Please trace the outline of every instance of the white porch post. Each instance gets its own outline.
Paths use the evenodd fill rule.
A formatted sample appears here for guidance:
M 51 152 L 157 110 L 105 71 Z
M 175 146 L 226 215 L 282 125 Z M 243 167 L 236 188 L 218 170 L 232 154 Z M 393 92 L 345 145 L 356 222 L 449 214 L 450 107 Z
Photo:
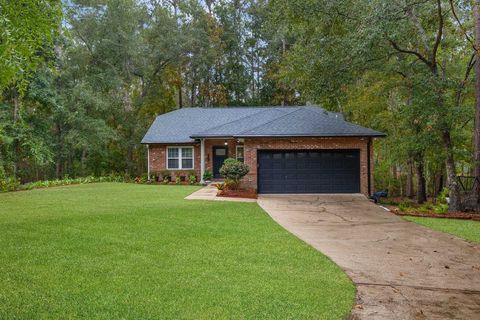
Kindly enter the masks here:
M 200 147 L 200 155 L 201 159 L 200 164 L 200 172 L 201 178 L 200 183 L 205 183 L 203 176 L 204 176 L 205 170 L 205 139 L 200 139 L 201 144 Z
M 149 150 L 149 146 L 147 143 L 146 147 L 147 145 L 147 171 L 148 181 L 150 181 L 150 157 Z

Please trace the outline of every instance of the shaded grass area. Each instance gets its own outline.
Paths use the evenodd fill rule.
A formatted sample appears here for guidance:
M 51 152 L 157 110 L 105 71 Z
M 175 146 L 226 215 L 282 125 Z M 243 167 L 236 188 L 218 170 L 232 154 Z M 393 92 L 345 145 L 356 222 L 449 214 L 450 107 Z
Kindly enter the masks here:
M 0 194 L 0 319 L 9 318 L 184 319 L 342 319 L 348 314 L 354 300 L 354 287 L 344 273 L 331 261 L 284 230 L 270 219 L 255 203 L 240 203 L 217 201 L 189 201 L 182 198 L 199 188 L 187 186 L 159 186 L 116 183 L 101 183 Z
M 447 233 L 472 241 L 480 243 L 480 222 L 471 220 L 460 220 L 440 218 L 410 217 L 408 216 L 403 219 L 415 222 L 435 230 L 441 231 Z

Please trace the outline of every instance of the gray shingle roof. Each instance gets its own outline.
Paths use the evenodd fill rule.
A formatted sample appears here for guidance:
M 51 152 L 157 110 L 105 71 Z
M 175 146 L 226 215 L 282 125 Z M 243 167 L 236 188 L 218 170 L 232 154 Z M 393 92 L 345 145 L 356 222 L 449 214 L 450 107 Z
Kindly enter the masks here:
M 377 136 L 377 137 L 385 135 L 377 131 L 346 122 L 341 114 L 326 111 L 318 107 L 308 106 L 304 107 L 239 107 L 217 108 L 184 108 L 158 116 L 149 129 L 142 140 L 143 144 L 154 143 L 186 143 L 193 142 L 195 138 L 222 137 L 291 136 Z

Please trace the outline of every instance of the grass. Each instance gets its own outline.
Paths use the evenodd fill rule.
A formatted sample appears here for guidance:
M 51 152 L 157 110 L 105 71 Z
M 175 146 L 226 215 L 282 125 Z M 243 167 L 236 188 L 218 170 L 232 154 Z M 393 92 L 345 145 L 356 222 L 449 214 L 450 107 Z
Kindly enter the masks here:
M 471 241 L 480 243 L 480 223 L 479 221 L 436 218 L 412 217 L 404 217 L 406 220 L 415 222 L 430 228 L 436 230 L 451 234 L 465 239 Z
M 331 261 L 284 230 L 270 219 L 255 203 L 189 201 L 182 198 L 199 188 L 188 186 L 159 186 L 116 183 L 100 183 L 0 194 L 0 319 L 85 318 L 106 319 L 342 319 L 347 315 L 354 301 L 355 292 L 354 287 L 345 274 Z

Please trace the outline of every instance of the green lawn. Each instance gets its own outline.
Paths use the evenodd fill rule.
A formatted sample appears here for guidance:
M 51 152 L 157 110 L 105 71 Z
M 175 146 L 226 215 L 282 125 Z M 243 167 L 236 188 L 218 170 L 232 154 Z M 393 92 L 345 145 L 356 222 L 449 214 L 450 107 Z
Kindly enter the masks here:
M 185 196 L 199 188 L 187 186 L 157 186 L 114 183 L 101 183 L 0 194 L 0 319 L 81 318 L 115 319 L 342 319 L 347 315 L 354 301 L 354 287 L 345 274 L 331 261 L 284 230 L 270 219 L 255 203 L 243 203 L 182 200 Z
M 406 216 L 405 219 L 411 221 L 415 222 L 430 228 L 436 230 L 448 233 L 468 240 L 480 243 L 480 223 L 479 221 L 436 218 L 412 217 Z

